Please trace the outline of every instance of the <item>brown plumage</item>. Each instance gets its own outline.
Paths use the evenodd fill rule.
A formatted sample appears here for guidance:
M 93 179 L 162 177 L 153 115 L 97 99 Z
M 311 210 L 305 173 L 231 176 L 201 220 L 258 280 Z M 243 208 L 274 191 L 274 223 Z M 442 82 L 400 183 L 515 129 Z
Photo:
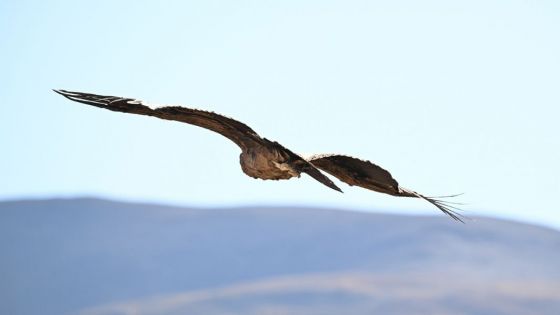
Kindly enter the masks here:
M 241 148 L 240 161 L 241 167 L 244 173 L 254 178 L 279 180 L 299 177 L 301 173 L 305 173 L 334 190 L 341 191 L 332 181 L 319 170 L 320 169 L 336 177 L 347 184 L 359 186 L 367 189 L 396 196 L 421 198 L 431 203 L 454 219 L 462 222 L 461 216 L 455 212 L 452 203 L 425 196 L 399 186 L 388 171 L 370 162 L 343 155 L 314 155 L 306 160 L 278 143 L 259 136 L 256 132 L 246 125 L 231 118 L 211 112 L 178 106 L 151 106 L 139 100 L 113 96 L 107 96 L 63 90 L 53 90 L 70 100 L 114 111 L 152 116 L 162 119 L 178 121 L 194 125 L 214 131 L 226 137 L 235 143 Z
M 314 166 L 328 173 L 351 186 L 357 186 L 378 192 L 395 196 L 420 198 L 429 202 L 454 219 L 463 222 L 462 217 L 457 211 L 458 209 L 454 205 L 455 203 L 440 200 L 435 198 L 422 195 L 416 192 L 399 186 L 398 182 L 394 179 L 388 171 L 371 162 L 348 156 L 336 154 L 317 154 L 306 159 L 314 165 Z M 456 195 L 444 196 L 439 198 L 453 197 Z

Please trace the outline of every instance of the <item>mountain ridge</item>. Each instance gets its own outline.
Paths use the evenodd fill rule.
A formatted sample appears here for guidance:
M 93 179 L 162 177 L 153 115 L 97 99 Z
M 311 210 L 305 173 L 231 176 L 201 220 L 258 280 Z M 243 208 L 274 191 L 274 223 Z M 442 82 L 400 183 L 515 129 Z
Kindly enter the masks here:
M 460 305 L 477 303 L 479 308 L 497 314 L 507 304 L 513 305 L 515 292 L 500 298 L 501 303 L 489 305 L 488 299 L 477 298 L 476 288 L 496 288 L 489 291 L 495 297 L 503 293 L 499 286 L 511 287 L 529 301 L 518 305 L 519 312 L 506 314 L 527 314 L 528 305 L 541 305 L 540 314 L 556 314 L 547 312 L 546 305 L 560 308 L 557 297 L 544 294 L 560 284 L 560 232 L 549 228 L 496 219 L 479 218 L 466 224 L 459 224 L 445 217 L 396 215 L 329 209 L 267 207 L 192 209 L 183 207 L 109 201 L 95 198 L 0 202 L 0 250 L 5 253 L 0 265 L 5 281 L 0 284 L 0 292 L 8 302 L 0 304 L 0 312 L 14 314 L 72 314 L 102 306 L 130 303 L 159 296 L 173 296 L 223 288 L 235 288 L 243 284 L 276 281 L 295 276 L 294 285 L 314 275 L 323 275 L 325 283 L 340 281 L 355 281 L 361 277 L 379 279 L 386 277 L 393 279 L 394 292 L 407 292 L 404 282 L 408 276 L 421 291 L 429 292 L 436 283 L 444 287 L 447 279 L 479 279 L 468 289 L 454 288 L 456 294 L 439 296 L 436 300 L 414 300 L 433 312 L 445 304 L 442 314 L 459 314 Z M 350 293 L 328 294 L 313 289 L 303 292 L 291 288 L 282 294 L 256 295 L 252 293 L 234 298 L 211 299 L 203 303 L 183 304 L 166 312 L 170 314 L 199 310 L 206 314 L 220 314 L 227 311 L 233 314 L 257 314 L 263 310 L 284 310 L 287 315 L 297 311 L 311 314 L 320 309 L 327 315 L 326 307 L 333 310 L 354 309 L 356 314 L 379 310 L 375 304 L 391 309 L 384 314 L 406 314 L 404 310 L 392 309 L 395 305 L 409 305 L 398 295 L 376 299 L 377 304 Z M 32 295 L 37 304 L 26 303 Z
M 110 203 L 126 205 L 149 206 L 174 209 L 206 211 L 209 210 L 256 210 L 258 211 L 270 209 L 289 209 L 306 210 L 337 211 L 364 213 L 375 215 L 385 215 L 410 218 L 446 218 L 440 213 L 416 214 L 389 211 L 381 209 L 369 209 L 371 210 L 356 208 L 332 207 L 292 204 L 282 204 L 276 205 L 262 204 L 258 204 L 226 206 L 200 206 L 185 204 L 170 204 L 153 201 L 146 201 L 128 200 L 115 198 L 90 196 L 56 197 L 11 198 L 0 200 L 0 204 L 36 203 L 51 202 L 93 202 Z M 530 222 L 509 218 L 481 215 L 482 214 L 472 215 L 466 213 L 462 213 L 466 219 L 465 225 L 480 220 L 493 220 L 536 227 L 550 230 L 560 232 L 559 228 L 534 222 Z

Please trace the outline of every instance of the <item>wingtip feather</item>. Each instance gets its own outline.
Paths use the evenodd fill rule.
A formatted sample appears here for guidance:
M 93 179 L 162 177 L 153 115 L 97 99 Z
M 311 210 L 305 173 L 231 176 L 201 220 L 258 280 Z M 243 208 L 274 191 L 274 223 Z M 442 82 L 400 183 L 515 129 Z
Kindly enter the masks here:
M 438 197 L 431 197 L 425 196 L 414 191 L 400 187 L 399 189 L 403 192 L 409 194 L 408 196 L 416 197 L 423 199 L 427 201 L 436 207 L 444 213 L 449 216 L 455 220 L 465 224 L 465 220 L 469 218 L 457 212 L 463 210 L 453 205 L 454 203 L 437 199 Z M 452 197 L 450 196 L 439 197 L 439 198 Z M 454 195 L 452 196 L 457 196 L 462 194 Z

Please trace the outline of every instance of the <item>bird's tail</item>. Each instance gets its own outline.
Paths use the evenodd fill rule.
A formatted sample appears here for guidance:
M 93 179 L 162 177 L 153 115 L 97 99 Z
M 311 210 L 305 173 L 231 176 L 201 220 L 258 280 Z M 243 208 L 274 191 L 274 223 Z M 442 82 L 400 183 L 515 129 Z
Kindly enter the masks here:
M 329 178 L 316 168 L 313 165 L 309 164 L 308 166 L 303 168 L 301 171 L 306 173 L 313 178 L 318 181 L 330 188 L 340 192 L 343 192 L 340 188 L 333 183 Z

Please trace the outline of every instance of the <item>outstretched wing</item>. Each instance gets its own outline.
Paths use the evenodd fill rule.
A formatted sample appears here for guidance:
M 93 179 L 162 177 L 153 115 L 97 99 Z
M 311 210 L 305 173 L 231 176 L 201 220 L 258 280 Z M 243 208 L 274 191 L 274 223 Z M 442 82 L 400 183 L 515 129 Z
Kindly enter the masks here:
M 397 181 L 393 179 L 390 173 L 382 168 L 368 161 L 364 161 L 359 159 L 348 156 L 335 154 L 323 154 L 319 155 L 314 155 L 307 159 L 311 163 L 316 167 L 319 168 L 336 177 L 342 181 L 352 186 L 356 185 L 364 188 L 380 192 L 394 195 L 398 195 L 398 185 Z
M 434 198 L 425 196 L 411 190 L 400 187 L 397 181 L 391 175 L 388 171 L 371 162 L 344 155 L 332 154 L 323 154 L 321 155 L 314 155 L 307 159 L 312 164 L 316 167 L 336 177 L 342 181 L 350 185 L 354 185 L 378 192 L 397 196 L 421 198 L 429 202 L 454 219 L 463 222 L 461 215 L 456 212 L 457 208 L 451 203 Z
M 253 142 L 260 142 L 261 138 L 256 132 L 246 125 L 231 118 L 212 112 L 178 106 L 152 106 L 145 103 L 140 100 L 130 98 L 111 96 L 107 96 L 63 90 L 53 90 L 57 93 L 62 95 L 70 100 L 114 111 L 144 115 L 157 117 L 162 119 L 178 121 L 202 127 L 218 133 L 230 139 L 244 150 Z

